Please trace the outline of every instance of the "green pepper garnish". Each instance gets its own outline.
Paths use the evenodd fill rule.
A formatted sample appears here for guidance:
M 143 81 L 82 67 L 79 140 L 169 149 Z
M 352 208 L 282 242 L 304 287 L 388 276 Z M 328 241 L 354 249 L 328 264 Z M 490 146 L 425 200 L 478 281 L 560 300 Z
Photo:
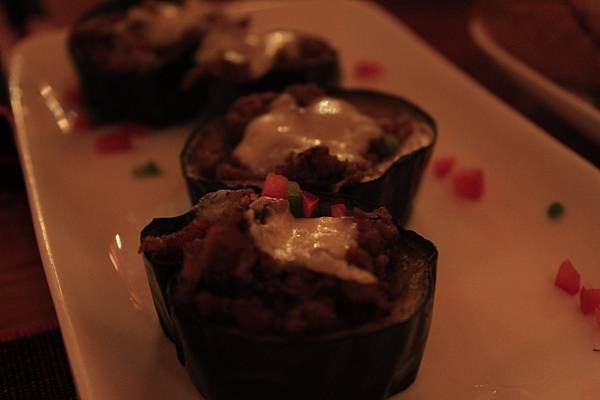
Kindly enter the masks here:
M 299 184 L 293 181 L 289 181 L 288 186 L 288 198 L 290 209 L 292 213 L 296 218 L 300 218 L 304 217 L 303 203 Z
M 158 166 L 154 161 L 149 161 L 145 163 L 134 168 L 132 172 L 135 178 L 142 178 L 158 176 L 162 173 L 161 169 Z
M 390 156 L 396 153 L 397 150 L 400 144 L 399 140 L 398 139 L 395 135 L 389 134 L 385 134 L 382 139 L 383 145 L 384 156 Z
M 564 213 L 564 206 L 559 202 L 554 202 L 549 205 L 547 210 L 547 214 L 549 218 L 554 220 L 560 218 Z

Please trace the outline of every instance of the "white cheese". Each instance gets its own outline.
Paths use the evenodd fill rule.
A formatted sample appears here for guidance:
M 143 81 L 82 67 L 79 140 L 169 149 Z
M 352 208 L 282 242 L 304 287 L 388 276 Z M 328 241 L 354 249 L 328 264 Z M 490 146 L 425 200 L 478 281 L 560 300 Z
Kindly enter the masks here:
M 323 145 L 329 148 L 330 153 L 341 160 L 363 162 L 363 155 L 367 152 L 370 141 L 383 135 L 382 130 L 372 118 L 361 113 L 349 102 L 329 97 L 324 97 L 305 108 L 298 106 L 294 98 L 288 94 L 281 94 L 272 104 L 269 112 L 259 116 L 248 124 L 243 139 L 233 151 L 233 155 L 245 166 L 258 175 L 264 175 L 278 165 L 283 164 L 289 153 L 297 153 L 318 145 Z
M 252 203 L 246 217 L 250 227 L 250 232 L 258 248 L 282 263 L 292 263 L 301 265 L 313 271 L 334 276 L 343 280 L 354 281 L 363 284 L 372 284 L 377 282 L 376 277 L 368 271 L 348 263 L 345 259 L 349 247 L 356 246 L 358 233 L 355 219 L 351 217 L 345 217 L 295 218 L 290 212 L 287 200 L 275 199 L 266 197 L 262 197 Z M 266 218 L 262 223 L 255 220 L 255 213 L 267 205 L 271 205 Z
M 251 77 L 258 78 L 266 74 L 273 66 L 277 53 L 285 46 L 294 45 L 297 36 L 292 32 L 282 31 L 276 31 L 263 34 L 249 33 L 244 28 L 229 24 L 222 24 L 209 31 L 196 55 L 196 60 L 199 65 L 207 65 L 222 59 L 234 64 L 248 64 Z

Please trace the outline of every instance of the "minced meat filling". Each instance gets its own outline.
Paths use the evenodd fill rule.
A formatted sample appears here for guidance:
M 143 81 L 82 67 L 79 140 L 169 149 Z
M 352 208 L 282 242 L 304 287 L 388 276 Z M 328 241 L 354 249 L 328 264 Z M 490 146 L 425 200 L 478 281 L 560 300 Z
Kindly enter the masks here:
M 286 160 L 285 164 L 279 166 L 275 169 L 275 173 L 286 176 L 289 179 L 301 183 L 302 186 L 307 186 L 327 189 L 331 185 L 344 179 L 348 166 L 348 162 L 339 160 L 338 158 L 330 154 L 329 149 L 324 146 L 316 146 L 302 152 L 289 154 Z
M 176 40 L 158 45 L 148 38 L 148 33 L 150 21 L 144 21 L 130 20 L 126 10 L 122 10 L 94 16 L 76 25 L 71 36 L 72 48 L 84 57 L 109 70 L 120 72 L 136 70 L 146 70 L 158 67 L 181 55 L 185 52 L 189 52 L 195 49 L 204 34 L 208 25 L 219 23 L 225 17 L 217 12 L 205 14 L 204 20 L 181 29 L 181 36 Z M 144 4 L 139 8 L 144 9 Z
M 352 182 L 360 181 L 374 165 L 390 157 L 390 150 L 385 141 L 384 135 L 394 135 L 398 144 L 403 143 L 411 133 L 413 128 L 411 119 L 405 115 L 374 118 L 375 123 L 381 128 L 384 136 L 371 140 L 363 161 L 350 162 L 341 160 L 329 152 L 327 147 L 319 145 L 297 153 L 291 151 L 284 163 L 276 167 L 274 171 L 296 181 L 302 186 L 328 188 L 341 181 Z M 223 135 L 207 134 L 196 144 L 191 169 L 195 174 L 209 179 L 232 180 L 255 180 L 263 178 L 241 164 L 232 153 L 243 137 L 250 122 L 269 111 L 271 104 L 278 96 L 274 91 L 241 97 L 230 106 L 224 118 L 224 124 L 216 128 L 223 131 Z M 315 84 L 299 84 L 287 87 L 283 93 L 291 95 L 299 106 L 305 107 L 317 100 L 326 96 L 325 92 Z M 202 149 L 211 149 L 215 147 L 215 141 L 220 143 L 218 152 Z
M 276 57 L 276 66 L 280 68 L 285 68 L 289 69 L 305 67 L 317 65 L 328 62 L 336 57 L 334 50 L 326 43 L 318 38 L 301 36 L 297 40 L 296 46 L 291 46 L 283 47 L 278 53 Z
M 141 249 L 150 257 L 172 254 L 174 258 L 183 256 L 183 267 L 178 277 L 175 293 L 175 302 L 196 317 L 248 332 L 270 335 L 306 335 L 321 334 L 351 327 L 376 320 L 390 314 L 394 300 L 402 296 L 403 285 L 393 284 L 402 266 L 402 239 L 387 210 L 379 209 L 369 213 L 356 210 L 354 215 L 358 232 L 357 245 L 346 252 L 346 261 L 355 266 L 367 270 L 377 277 L 376 284 L 363 284 L 312 271 L 300 265 L 283 264 L 260 250 L 254 242 L 239 202 L 245 206 L 253 199 L 249 191 L 229 191 L 228 193 L 245 192 L 241 195 L 237 194 L 225 203 L 218 203 L 218 196 L 213 199 L 219 212 L 212 216 L 204 214 L 210 209 L 210 203 L 205 204 L 204 211 L 199 210 L 197 219 L 179 232 L 161 237 L 145 237 Z

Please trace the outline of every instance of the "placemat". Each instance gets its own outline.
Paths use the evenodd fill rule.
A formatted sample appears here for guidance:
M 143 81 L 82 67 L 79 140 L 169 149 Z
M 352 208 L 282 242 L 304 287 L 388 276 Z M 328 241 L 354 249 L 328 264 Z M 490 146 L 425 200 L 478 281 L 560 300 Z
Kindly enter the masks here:
M 42 399 L 55 400 L 66 400 L 77 399 L 77 396 L 64 347 L 61 333 L 55 322 L 7 332 L 0 334 L 0 400 L 38 400 Z

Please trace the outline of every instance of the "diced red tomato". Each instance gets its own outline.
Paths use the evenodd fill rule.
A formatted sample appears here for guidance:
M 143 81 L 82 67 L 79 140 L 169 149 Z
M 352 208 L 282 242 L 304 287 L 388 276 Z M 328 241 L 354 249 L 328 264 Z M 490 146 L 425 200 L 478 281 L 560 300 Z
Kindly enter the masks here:
M 442 178 L 448 175 L 454 166 L 456 161 L 454 157 L 445 157 L 436 159 L 432 166 L 434 175 L 438 178 Z
M 79 108 L 82 103 L 81 91 L 80 91 L 79 87 L 72 87 L 67 89 L 63 92 L 61 97 L 64 102 L 69 106 L 75 108 Z
M 595 312 L 597 325 L 600 327 L 600 307 L 596 308 Z
M 132 149 L 131 136 L 117 132 L 112 132 L 114 133 L 105 134 L 97 137 L 95 144 L 95 152 L 102 154 L 108 154 L 113 153 L 130 151 Z
M 263 185 L 262 196 L 287 199 L 288 195 L 288 180 L 286 177 L 272 173 L 269 173 L 266 177 Z
M 461 197 L 472 200 L 479 200 L 482 196 L 484 192 L 484 179 L 483 170 L 476 168 L 469 169 L 464 169 L 457 171 L 453 177 L 453 183 L 454 191 Z
M 356 64 L 354 71 L 355 78 L 360 79 L 368 79 L 377 78 L 383 75 L 383 70 L 382 66 L 378 62 L 372 61 L 361 61 Z
M 589 314 L 595 311 L 600 305 L 600 289 L 587 289 L 582 286 L 580 294 L 580 305 L 581 311 L 585 314 Z
M 72 125 L 72 126 L 75 131 L 79 131 L 88 130 L 92 128 L 92 124 L 91 122 L 85 114 L 81 112 L 78 112 L 73 120 Z
M 147 137 L 150 133 L 150 128 L 144 125 L 138 123 L 132 122 L 125 122 L 119 126 L 116 130 L 121 133 L 130 135 L 134 137 Z
M 348 211 L 346 205 L 343 203 L 337 203 L 331 205 L 331 210 L 330 210 L 332 218 L 333 217 L 340 217 L 348 215 Z
M 578 293 L 580 289 L 580 275 L 576 269 L 575 269 L 570 260 L 565 260 L 560 266 L 557 274 L 555 278 L 555 285 L 571 295 Z
M 319 197 L 309 192 L 305 191 L 301 191 L 302 201 L 303 199 L 303 204 L 304 216 L 307 218 L 311 217 L 313 213 L 319 202 Z

